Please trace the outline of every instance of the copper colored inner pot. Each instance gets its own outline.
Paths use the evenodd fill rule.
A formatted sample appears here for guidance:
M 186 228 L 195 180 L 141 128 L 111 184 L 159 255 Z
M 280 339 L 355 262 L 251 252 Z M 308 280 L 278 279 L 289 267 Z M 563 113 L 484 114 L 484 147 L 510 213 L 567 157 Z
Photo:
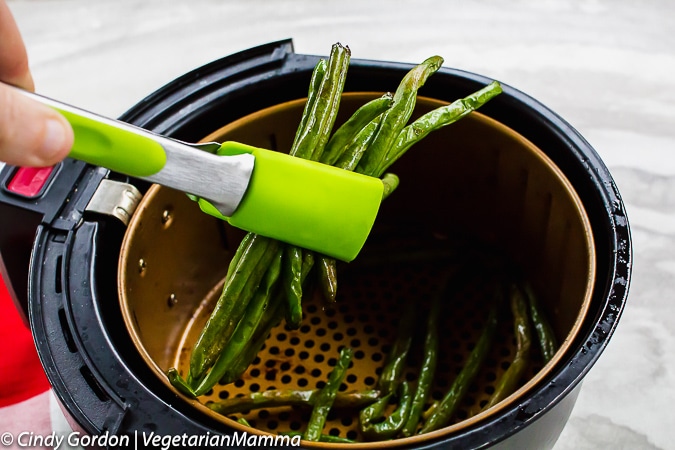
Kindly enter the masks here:
M 506 370 L 516 350 L 512 321 L 503 319 L 489 357 L 448 427 L 429 434 L 377 443 L 349 444 L 362 448 L 408 446 L 460 430 L 502 410 L 535 388 L 560 361 L 583 322 L 590 301 L 595 273 L 595 254 L 589 222 L 579 198 L 558 168 L 534 145 L 506 127 L 476 112 L 459 122 L 435 132 L 410 150 L 390 171 L 400 175 L 401 185 L 384 203 L 368 243 L 355 262 L 339 267 L 338 302 L 329 305 L 316 294 L 305 298 L 303 324 L 299 330 L 287 330 L 283 323 L 273 330 L 258 357 L 238 382 L 224 386 L 219 385 L 198 401 L 182 397 L 202 413 L 222 422 L 227 427 L 252 432 L 229 417 L 220 416 L 204 406 L 206 402 L 269 389 L 312 389 L 324 385 L 342 345 L 351 347 L 356 353 L 341 390 L 374 389 L 386 355 L 395 338 L 401 311 L 408 302 L 419 304 L 419 331 L 424 333 L 425 308 L 447 270 L 462 275 L 443 307 L 438 368 L 432 392 L 433 400 L 443 396 L 476 341 L 486 314 L 490 275 L 495 259 L 520 269 L 533 286 L 562 346 L 554 358 L 544 366 L 537 351 L 520 388 L 495 407 L 482 411 L 500 375 Z M 173 366 L 186 373 L 190 350 L 219 295 L 228 262 L 244 233 L 204 214 L 182 193 L 154 185 L 143 199 L 130 224 L 121 251 L 118 280 L 121 308 L 131 337 L 144 360 L 169 387 L 164 372 Z M 298 100 L 265 109 L 219 129 L 204 140 L 233 140 L 256 146 L 288 151 L 305 102 Z M 289 407 L 254 410 L 243 416 L 259 432 L 303 431 L 310 410 Z M 356 412 L 332 412 L 323 432 L 361 441 Z M 339 122 L 377 93 L 344 94 Z M 414 382 L 421 355 L 421 336 L 414 341 L 406 377 Z M 444 103 L 420 97 L 416 116 Z M 397 263 L 397 254 L 408 252 L 408 262 Z M 308 443 L 311 447 L 340 446 L 345 444 Z

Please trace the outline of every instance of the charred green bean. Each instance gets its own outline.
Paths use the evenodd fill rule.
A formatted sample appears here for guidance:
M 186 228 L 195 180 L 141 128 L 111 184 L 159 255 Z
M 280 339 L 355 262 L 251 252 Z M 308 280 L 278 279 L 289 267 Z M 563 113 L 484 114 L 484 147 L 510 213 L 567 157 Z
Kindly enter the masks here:
M 353 351 L 347 347 L 343 347 L 340 352 L 340 356 L 335 366 L 331 372 L 325 386 L 319 391 L 313 405 L 312 413 L 310 417 L 309 422 L 303 436 L 305 440 L 318 441 L 321 435 L 329 412 L 332 407 L 341 384 L 345 376 L 353 355 Z
M 206 405 L 212 410 L 224 415 L 244 412 L 255 409 L 280 407 L 285 406 L 312 406 L 316 403 L 320 389 L 313 390 L 270 390 L 259 392 L 254 392 L 244 396 L 230 398 Z M 360 408 L 371 404 L 379 399 L 379 391 L 375 390 L 367 391 L 338 392 L 332 407 L 339 408 Z
M 520 289 L 513 283 L 509 289 L 509 294 L 510 306 L 514 323 L 514 332 L 516 339 L 516 351 L 514 357 L 506 371 L 502 374 L 495 385 L 495 389 L 484 409 L 487 409 L 497 404 L 517 389 L 519 383 L 528 365 L 531 343 L 531 334 L 528 313 L 528 308 L 527 303 Z
M 460 402 L 468 390 L 471 383 L 478 372 L 488 352 L 491 345 L 497 324 L 497 305 L 491 307 L 486 323 L 476 344 L 460 372 L 454 380 L 450 388 L 429 418 L 423 425 L 420 434 L 427 433 L 441 428 L 447 425 Z

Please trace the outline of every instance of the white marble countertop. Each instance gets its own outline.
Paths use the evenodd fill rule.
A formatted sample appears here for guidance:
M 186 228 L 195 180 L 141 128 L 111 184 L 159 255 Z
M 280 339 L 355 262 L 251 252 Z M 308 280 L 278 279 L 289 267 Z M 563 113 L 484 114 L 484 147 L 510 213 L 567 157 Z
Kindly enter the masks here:
M 234 52 L 290 36 L 298 53 L 325 55 L 333 42 L 347 43 L 356 58 L 417 63 L 434 53 L 444 57 L 446 66 L 469 70 L 503 81 L 540 100 L 577 128 L 597 150 L 613 175 L 626 204 L 634 241 L 634 269 L 628 304 L 607 349 L 585 379 L 575 409 L 555 449 L 675 449 L 675 414 L 671 406 L 675 398 L 675 308 L 673 296 L 675 265 L 675 62 L 674 3 L 663 0 L 636 2 L 625 0 L 408 1 L 216 0 L 169 1 L 165 0 L 8 0 L 25 39 L 38 92 L 110 116 L 116 116 L 159 87 L 191 69 Z

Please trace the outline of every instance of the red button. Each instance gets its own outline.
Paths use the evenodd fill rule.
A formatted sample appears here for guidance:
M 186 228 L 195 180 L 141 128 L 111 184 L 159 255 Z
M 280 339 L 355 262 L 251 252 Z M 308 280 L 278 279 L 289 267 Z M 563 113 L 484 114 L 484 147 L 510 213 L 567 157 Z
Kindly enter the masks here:
M 55 166 L 40 168 L 28 167 L 22 167 L 17 170 L 8 184 L 7 188 L 10 192 L 27 197 L 32 198 L 38 196 L 42 191 L 50 176 L 53 171 Z

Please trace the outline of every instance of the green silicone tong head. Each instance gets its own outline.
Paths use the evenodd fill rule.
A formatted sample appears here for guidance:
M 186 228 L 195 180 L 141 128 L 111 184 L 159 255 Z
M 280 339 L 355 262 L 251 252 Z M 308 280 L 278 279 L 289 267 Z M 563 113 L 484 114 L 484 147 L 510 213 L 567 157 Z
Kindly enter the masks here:
M 383 184 L 379 179 L 279 153 L 234 142 L 190 144 L 164 137 L 116 120 L 110 119 L 34 94 L 26 93 L 30 97 L 50 106 L 62 113 L 73 127 L 75 139 L 69 157 L 182 191 L 197 199 L 202 211 L 226 221 L 236 227 L 308 249 L 345 261 L 352 261 L 361 249 L 373 225 L 383 195 Z

